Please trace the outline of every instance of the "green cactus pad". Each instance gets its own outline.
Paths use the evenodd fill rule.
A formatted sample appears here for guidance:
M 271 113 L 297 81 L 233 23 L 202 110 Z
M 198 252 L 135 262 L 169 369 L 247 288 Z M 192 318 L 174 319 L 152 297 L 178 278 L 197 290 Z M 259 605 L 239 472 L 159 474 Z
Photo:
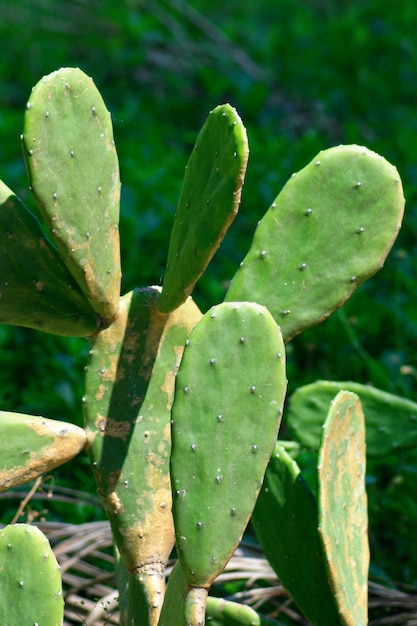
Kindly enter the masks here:
M 193 588 L 188 583 L 183 570 L 179 561 L 177 561 L 174 566 L 169 576 L 167 588 L 158 626 L 204 626 L 204 619 L 208 592 L 207 589 Z
M 252 300 L 267 306 L 280 326 L 286 342 L 303 330 L 320 322 L 346 301 L 357 287 L 381 268 L 400 228 L 404 206 L 402 187 L 397 170 L 382 157 L 362 146 L 338 146 L 322 152 L 308 165 L 289 180 L 257 227 L 251 248 L 232 281 L 226 300 Z
M 46 238 L 38 221 L 6 185 L 0 181 L 0 323 L 5 323 L 33 328 L 55 334 L 70 336 L 87 336 L 93 334 L 99 326 L 99 320 L 61 259 L 56 249 Z
M 118 162 L 114 141 L 110 115 L 93 81 L 78 68 L 63 68 L 44 77 L 34 88 L 27 104 L 22 141 L 29 177 L 30 185 L 44 218 L 50 229 L 55 243 L 64 261 L 93 308 L 106 321 L 112 320 L 117 312 L 119 302 L 121 273 L 118 229 L 120 189 Z
M 36 416 L 0 411 L 0 439 L 2 443 L 2 452 L 0 462 L 0 492 L 15 486 L 37 478 L 39 476 L 70 460 L 84 448 L 86 441 L 85 431 L 73 424 Z
M 256 501 L 268 461 L 276 440 L 286 387 L 285 368 L 285 353 L 280 331 L 269 312 L 262 306 L 251 303 L 223 303 L 209 310 L 191 333 L 177 377 L 175 396 L 172 412 L 172 434 L 171 475 L 177 551 L 189 584 L 198 587 L 208 587 L 229 560 L 241 538 Z
M 91 349 L 86 380 L 85 407 L 85 424 L 88 441 L 88 450 L 98 485 L 98 492 L 108 516 L 123 561 L 131 576 L 141 575 L 147 598 L 153 598 L 156 592 L 161 599 L 161 575 L 174 543 L 169 468 L 169 459 L 171 447 L 170 422 L 175 376 L 186 340 L 192 328 L 201 317 L 200 311 L 191 299 L 170 315 L 161 314 L 157 308 L 161 290 L 151 287 L 133 291 L 122 298 L 119 315 L 109 328 L 99 333 Z M 159 605 L 152 608 L 156 621 L 160 609 Z
M 341 391 L 333 401 L 323 428 L 323 438 L 319 454 L 318 474 L 319 478 L 319 531 L 326 557 L 330 580 L 342 620 L 343 626 L 355 626 L 368 624 L 368 581 L 369 559 L 367 504 L 365 485 L 365 437 L 364 418 L 359 398 L 353 393 Z
M 318 516 L 318 508 L 316 500 L 305 482 L 296 463 L 278 443 L 269 462 L 263 485 L 252 516 L 252 523 L 263 551 L 284 587 L 288 590 L 297 605 L 311 623 L 318 626 L 322 624 L 341 626 L 338 610 L 329 581 L 325 558 L 317 528 Z
M 206 609 L 206 626 L 277 626 L 282 623 L 267 618 L 259 614 L 249 606 L 241 604 L 215 597 L 208 597 Z
M 325 381 L 321 380 L 297 389 L 291 396 L 286 415 L 286 423 L 294 439 L 307 448 L 318 450 L 320 443 L 323 426 L 330 402 L 338 392 L 344 390 L 352 392 L 359 396 L 364 411 L 366 427 L 367 457 L 381 457 L 405 449 L 417 446 L 417 403 L 390 393 L 385 392 L 373 387 L 349 381 L 341 382 Z
M 64 606 L 60 569 L 47 539 L 37 527 L 26 524 L 17 524 L 7 526 L 0 530 L 0 607 L 1 623 L 8 626 L 61 626 L 63 622 Z
M 161 299 L 159 305 L 161 311 L 168 312 L 173 310 L 183 302 L 192 291 L 197 280 L 201 276 L 220 244 L 229 226 L 237 214 L 248 157 L 248 147 L 245 129 L 235 109 L 227 104 L 216 107 L 210 114 L 198 137 L 187 166 L 171 237 Z

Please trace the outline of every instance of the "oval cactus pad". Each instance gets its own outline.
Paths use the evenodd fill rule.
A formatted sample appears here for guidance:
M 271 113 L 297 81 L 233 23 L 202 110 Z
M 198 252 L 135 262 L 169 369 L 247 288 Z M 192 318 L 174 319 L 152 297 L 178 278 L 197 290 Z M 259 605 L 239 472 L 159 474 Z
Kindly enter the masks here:
M 60 570 L 47 538 L 37 527 L 26 524 L 16 524 L 7 526 L 0 530 L 0 614 L 2 619 L 1 623 L 8 626 L 36 625 L 41 626 L 62 626 L 64 611 L 64 605 Z
M 404 200 L 400 178 L 396 169 L 382 157 L 364 147 L 354 145 L 335 147 L 319 153 L 313 161 L 289 180 L 257 227 L 251 248 L 232 281 L 226 300 L 252 300 L 267 306 L 280 326 L 286 342 L 303 330 L 320 322 L 346 301 L 357 287 L 381 268 L 399 230 L 404 210 Z
M 23 414 L 0 411 L 0 438 L 2 442 L 2 453 L 0 461 L 0 492 L 34 479 L 68 461 L 74 457 L 84 448 L 86 441 L 85 430 L 72 423 Z
M 113 138 L 113 133 L 110 115 L 99 92 L 90 78 L 77 68 L 63 68 L 44 77 L 33 89 L 26 108 L 22 140 L 31 188 L 64 261 L 94 309 L 105 320 L 111 320 L 118 311 L 121 275 L 118 225 L 119 217 L 120 186 L 118 160 Z
M 226 103 L 217 107 L 211 112 L 199 135 L 187 165 L 170 241 L 167 264 L 163 282 L 163 289 L 159 306 L 161 311 L 168 312 L 179 306 L 192 291 L 197 280 L 202 274 L 222 241 L 229 226 L 237 214 L 248 157 L 248 147 L 246 131 L 235 109 Z
M 189 584 L 200 587 L 208 587 L 228 561 L 241 538 L 256 501 L 267 464 L 276 440 L 286 388 L 285 355 L 281 332 L 269 312 L 262 306 L 251 303 L 224 303 L 210 309 L 192 331 L 178 372 L 172 414 L 171 480 L 173 492 L 173 509 L 177 550 Z
M 319 531 L 326 556 L 328 569 L 333 592 L 339 608 L 343 626 L 356 626 L 368 624 L 368 580 L 369 558 L 367 503 L 365 484 L 365 471 L 366 463 L 364 418 L 359 398 L 353 393 L 340 391 L 332 403 L 323 430 L 323 437 L 319 455 Z
M 395 453 L 401 450 L 417 446 L 417 404 L 411 400 L 381 390 L 371 386 L 349 381 L 332 381 L 320 380 L 296 389 L 291 396 L 286 413 L 286 423 L 294 439 L 306 447 L 317 451 L 320 445 L 323 427 L 330 403 L 337 393 L 343 390 L 352 392 L 359 396 L 365 417 L 366 431 L 366 445 L 367 457 L 379 457 Z

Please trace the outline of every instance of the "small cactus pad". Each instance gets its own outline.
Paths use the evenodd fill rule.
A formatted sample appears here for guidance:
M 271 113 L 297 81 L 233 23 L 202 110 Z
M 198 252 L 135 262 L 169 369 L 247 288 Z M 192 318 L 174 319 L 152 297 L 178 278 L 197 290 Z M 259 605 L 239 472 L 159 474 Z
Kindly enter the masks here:
M 56 249 L 46 238 L 38 221 L 6 185 L 0 181 L 0 322 L 33 328 L 55 334 L 70 336 L 87 336 L 93 334 L 99 326 L 99 319 L 80 290 L 74 279 L 62 261 Z
M 160 576 L 174 544 L 169 467 L 171 445 L 170 424 L 175 377 L 187 337 L 202 315 L 190 297 L 184 305 L 170 315 L 161 314 L 157 306 L 160 295 L 158 288 L 137 289 L 123 297 L 117 318 L 109 328 L 99 333 L 91 349 L 87 373 L 84 403 L 88 450 L 98 485 L 98 492 L 111 523 L 116 542 L 124 563 L 131 576 L 142 573 L 143 584 L 153 586 L 145 592 L 150 599 L 161 588 Z M 152 607 L 157 620 L 160 605 Z M 152 564 L 154 576 L 146 575 Z
M 206 608 L 206 626 L 277 626 L 281 623 L 258 614 L 254 609 L 247 605 L 225 600 L 217 597 L 208 597 Z
M 0 492 L 15 486 L 37 478 L 39 476 L 70 460 L 84 448 L 86 441 L 85 431 L 73 424 L 36 416 L 0 411 L 0 440 L 2 444 L 2 451 L 0 459 Z
M 197 280 L 201 276 L 220 244 L 229 226 L 237 214 L 248 157 L 248 147 L 245 129 L 235 109 L 227 104 L 217 107 L 211 112 L 199 135 L 187 165 L 182 189 L 178 205 L 171 237 L 161 299 L 159 305 L 161 311 L 168 312 L 179 306 L 192 291 Z
M 205 611 L 208 592 L 207 589 L 192 588 L 187 581 L 179 560 L 174 565 L 169 577 L 163 606 L 158 626 L 204 626 Z
M 318 626 L 322 624 L 341 626 L 337 607 L 329 581 L 323 549 L 317 528 L 318 516 L 318 507 L 315 498 L 306 484 L 296 463 L 278 443 L 270 459 L 261 491 L 251 519 L 257 536 L 264 553 L 284 587 L 288 590 L 297 605 L 311 623 Z
M 380 390 L 374 387 L 349 381 L 339 382 L 321 380 L 297 389 L 291 396 L 286 415 L 286 423 L 294 439 L 307 448 L 318 450 L 320 443 L 323 424 L 331 401 L 340 390 L 351 391 L 359 396 L 365 416 L 367 451 L 367 457 L 379 457 L 391 454 L 401 450 L 417 446 L 417 403 L 407 399 Z
M 286 388 L 285 365 L 285 353 L 280 330 L 266 308 L 252 303 L 224 303 L 210 309 L 194 329 L 185 350 L 177 377 L 175 396 L 172 411 L 172 433 L 171 476 L 177 551 L 189 584 L 198 587 L 208 587 L 225 566 L 240 540 L 256 501 L 268 461 L 276 440 Z
M 364 418 L 359 398 L 353 393 L 340 391 L 332 403 L 323 430 L 323 437 L 319 455 L 318 473 L 319 477 L 319 531 L 326 556 L 330 580 L 335 598 L 338 604 L 343 626 L 355 626 L 368 624 L 368 581 L 369 559 L 367 500 L 365 488 L 365 439 Z
M 30 185 L 44 218 L 50 229 L 55 243 L 69 269 L 93 308 L 105 321 L 113 319 L 118 309 L 121 277 L 118 224 L 119 216 L 120 183 L 117 154 L 114 143 L 111 119 L 100 94 L 92 80 L 77 68 L 63 68 L 43 78 L 33 89 L 26 108 L 23 134 L 22 138 Z
M 362 146 L 338 146 L 322 152 L 308 165 L 289 180 L 257 227 L 251 248 L 232 281 L 226 300 L 252 300 L 267 306 L 280 326 L 286 342 L 303 330 L 320 322 L 346 301 L 357 287 L 381 268 L 400 228 L 404 207 L 404 199 L 398 171 L 382 157 Z
M 47 538 L 37 527 L 26 524 L 17 524 L 7 526 L 0 530 L 0 607 L 1 623 L 8 626 L 61 626 L 63 622 L 64 605 L 60 570 Z

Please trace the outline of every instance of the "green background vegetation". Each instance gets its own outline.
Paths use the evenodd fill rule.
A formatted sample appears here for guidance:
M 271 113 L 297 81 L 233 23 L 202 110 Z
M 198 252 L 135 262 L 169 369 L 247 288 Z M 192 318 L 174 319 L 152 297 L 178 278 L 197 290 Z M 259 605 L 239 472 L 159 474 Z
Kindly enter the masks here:
M 236 106 L 247 128 L 251 151 L 240 213 L 209 269 L 196 288 L 195 299 L 203 310 L 222 299 L 226 284 L 248 248 L 253 229 L 292 172 L 302 168 L 320 149 L 341 143 L 359 143 L 377 151 L 399 168 L 407 201 L 405 224 L 383 270 L 364 286 L 330 319 L 293 340 L 288 347 L 289 390 L 320 378 L 366 382 L 417 401 L 417 310 L 416 306 L 417 182 L 417 4 L 412 0 L 393 3 L 388 0 L 258 0 L 252 3 L 233 0 L 169 0 L 18 0 L 0 3 L 0 36 L 3 48 L 0 57 L 0 176 L 34 211 L 19 143 L 24 107 L 32 86 L 43 76 L 62 66 L 78 66 L 92 76 L 112 114 L 123 183 L 121 229 L 124 293 L 134 287 L 159 283 L 163 272 L 170 230 L 185 165 L 196 136 L 209 111 L 225 100 Z M 84 340 L 64 339 L 14 327 L 0 327 L 0 409 L 38 414 L 82 423 L 83 368 L 88 347 Z M 368 468 L 372 574 L 417 585 L 417 454 L 415 450 L 371 463 Z M 86 458 L 82 457 L 54 473 L 55 484 L 95 492 Z M 101 514 L 88 504 L 69 508 L 58 502 L 48 503 L 49 517 L 74 522 L 87 521 Z M 10 521 L 16 507 L 14 500 L 2 499 L 0 521 Z

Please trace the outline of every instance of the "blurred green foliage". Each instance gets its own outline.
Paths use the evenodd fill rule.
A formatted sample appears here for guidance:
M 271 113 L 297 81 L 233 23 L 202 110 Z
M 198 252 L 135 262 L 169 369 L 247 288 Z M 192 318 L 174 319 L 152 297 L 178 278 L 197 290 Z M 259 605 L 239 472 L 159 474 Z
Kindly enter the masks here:
M 236 0 L 165 0 L 18 0 L 0 3 L 0 34 L 3 46 L 0 62 L 0 177 L 36 212 L 28 188 L 19 142 L 24 107 L 31 88 L 42 76 L 64 65 L 79 66 L 93 77 L 112 114 L 123 182 L 121 230 L 124 290 L 161 282 L 171 225 L 184 167 L 196 136 L 209 110 L 227 100 L 237 108 L 248 130 L 251 152 L 240 214 L 196 290 L 194 299 L 204 309 L 222 299 L 225 287 L 247 249 L 253 229 L 288 177 L 311 160 L 319 150 L 339 143 L 361 143 L 382 154 L 399 168 L 407 202 L 405 225 L 384 269 L 362 287 L 341 310 L 321 325 L 300 335 L 288 347 L 288 374 L 290 390 L 319 378 L 370 383 L 389 391 L 417 400 L 417 310 L 414 303 L 417 269 L 417 112 L 417 4 L 412 1 L 315 0 L 243 3 Z M 85 341 L 63 339 L 12 327 L 0 327 L 0 408 L 82 422 L 83 367 L 88 346 Z M 368 467 L 373 571 L 390 578 L 417 584 L 417 545 L 413 538 L 417 525 L 417 454 L 413 451 Z M 74 470 L 74 464 L 56 471 L 56 480 L 75 488 L 94 488 L 83 456 Z

